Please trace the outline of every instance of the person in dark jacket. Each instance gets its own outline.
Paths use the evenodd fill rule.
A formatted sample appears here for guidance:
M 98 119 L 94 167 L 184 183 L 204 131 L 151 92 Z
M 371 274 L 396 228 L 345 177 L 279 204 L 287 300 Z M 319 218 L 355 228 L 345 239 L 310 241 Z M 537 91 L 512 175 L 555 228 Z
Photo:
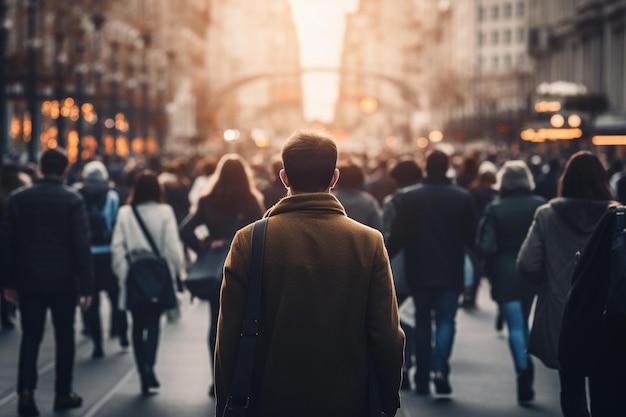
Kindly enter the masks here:
M 487 205 L 479 226 L 476 248 L 488 267 L 486 273 L 491 285 L 491 297 L 498 303 L 499 309 L 508 327 L 509 346 L 517 374 L 517 400 L 521 404 L 534 399 L 533 382 L 533 369 L 532 362 L 526 352 L 529 329 L 528 321 L 537 287 L 522 278 L 516 268 L 516 257 L 532 221 L 536 209 L 547 201 L 543 197 L 533 194 L 534 182 L 530 171 L 525 162 L 515 160 L 506 162 L 497 174 L 497 182 L 495 188 L 499 189 L 499 198 Z
M 559 181 L 558 197 L 539 207 L 535 214 L 533 222 L 518 254 L 517 267 L 524 278 L 540 286 L 531 330 L 528 341 L 528 352 L 537 357 L 549 368 L 558 369 L 561 382 L 561 407 L 565 417 L 583 416 L 588 417 L 585 378 L 577 373 L 570 374 L 567 369 L 561 369 L 557 355 L 559 337 L 565 301 L 572 284 L 572 277 L 578 254 L 583 250 L 597 223 L 611 205 L 617 204 L 611 191 L 605 170 L 598 157 L 588 151 L 579 151 L 571 156 Z
M 0 235 L 0 263 L 5 284 L 4 297 L 10 302 L 19 304 L 22 333 L 19 358 L 17 387 L 18 399 L 18 416 L 35 416 L 39 414 L 34 398 L 37 380 L 37 358 L 45 326 L 47 309 L 51 310 L 56 342 L 56 376 L 54 410 L 59 411 L 82 406 L 82 398 L 72 391 L 72 378 L 75 352 L 74 321 L 77 302 L 84 309 L 89 308 L 94 281 L 91 259 L 89 226 L 84 201 L 78 192 L 62 183 L 67 171 L 69 158 L 62 148 L 47 149 L 41 156 L 40 165 L 43 177 L 32 185 L 20 189 L 11 195 Z
M 391 226 L 387 242 L 390 258 L 404 248 L 408 285 L 415 303 L 415 322 L 416 366 L 415 381 L 417 394 L 429 394 L 430 371 L 434 372 L 433 380 L 437 394 L 450 394 L 452 390 L 449 381 L 450 368 L 449 363 L 455 332 L 455 320 L 460 295 L 464 287 L 464 263 L 466 248 L 473 248 L 478 218 L 473 200 L 468 191 L 454 184 L 446 175 L 449 165 L 449 157 L 437 149 L 426 158 L 426 177 L 422 183 L 398 196 L 397 212 Z M 435 343 L 431 344 L 433 321 L 435 322 Z
M 249 166 L 244 158 L 238 154 L 226 154 L 220 160 L 213 176 L 207 193 L 199 199 L 197 209 L 188 215 L 179 226 L 179 230 L 181 241 L 197 254 L 201 253 L 204 248 L 229 245 L 237 230 L 246 225 L 260 218 L 263 214 L 263 197 L 256 187 Z M 209 355 L 212 361 L 214 356 L 217 330 L 217 323 L 220 299 L 219 281 L 211 292 L 209 303 L 210 318 L 208 336 Z M 214 396 L 214 388 L 212 385 L 209 389 L 209 396 Z M 200 234 L 200 230 L 204 231 L 204 235 Z

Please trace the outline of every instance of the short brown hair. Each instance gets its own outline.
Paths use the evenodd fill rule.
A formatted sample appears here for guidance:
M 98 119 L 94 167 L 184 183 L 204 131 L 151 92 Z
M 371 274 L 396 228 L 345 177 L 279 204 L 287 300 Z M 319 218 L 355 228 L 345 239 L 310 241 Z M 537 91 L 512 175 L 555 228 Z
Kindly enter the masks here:
M 304 192 L 320 192 L 325 190 L 329 187 L 337 162 L 337 147 L 332 136 L 322 131 L 308 130 L 298 130 L 288 138 L 282 149 L 282 155 L 283 165 L 292 188 L 297 191 Z

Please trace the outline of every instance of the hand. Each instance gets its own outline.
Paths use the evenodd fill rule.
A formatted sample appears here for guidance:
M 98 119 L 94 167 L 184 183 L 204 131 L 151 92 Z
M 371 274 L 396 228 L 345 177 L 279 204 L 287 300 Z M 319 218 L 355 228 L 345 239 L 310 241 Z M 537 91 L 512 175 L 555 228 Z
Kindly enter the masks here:
M 80 296 L 79 299 L 79 304 L 82 310 L 84 311 L 88 310 L 91 304 L 92 298 L 91 296 Z
M 7 288 L 3 291 L 5 300 L 12 304 L 16 305 L 17 303 L 18 295 L 17 290 Z

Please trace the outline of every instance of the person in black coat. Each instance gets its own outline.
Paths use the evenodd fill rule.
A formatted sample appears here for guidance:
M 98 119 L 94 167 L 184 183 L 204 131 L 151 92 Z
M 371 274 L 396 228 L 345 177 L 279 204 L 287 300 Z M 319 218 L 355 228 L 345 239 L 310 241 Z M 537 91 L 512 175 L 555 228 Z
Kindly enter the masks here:
M 94 284 L 90 246 L 89 226 L 84 201 L 78 192 L 62 183 L 68 169 L 68 158 L 64 149 L 47 149 L 41 156 L 40 165 L 43 177 L 32 185 L 20 189 L 11 195 L 0 235 L 0 263 L 5 286 L 4 297 L 10 302 L 19 304 L 22 333 L 19 358 L 17 387 L 18 397 L 18 415 L 23 416 L 34 416 L 39 415 L 34 399 L 37 379 L 37 358 L 44 330 L 47 310 L 51 310 L 56 342 L 56 376 L 54 410 L 58 411 L 82 406 L 82 398 L 72 391 L 72 377 L 75 353 L 74 322 L 77 301 L 84 310 L 89 307 Z
M 455 330 L 455 319 L 460 295 L 464 287 L 464 261 L 466 248 L 473 248 L 478 219 L 474 202 L 469 192 L 453 183 L 446 175 L 449 165 L 449 158 L 445 153 L 435 150 L 426 159 L 426 171 L 427 175 L 423 182 L 398 196 L 396 216 L 392 222 L 387 242 L 390 258 L 404 248 L 407 282 L 415 303 L 415 322 L 416 366 L 415 381 L 418 394 L 429 394 L 430 371 L 434 372 L 433 381 L 437 394 L 451 394 L 451 389 L 448 378 L 450 372 L 449 359 L 451 354 Z M 431 346 L 433 320 L 435 324 L 435 344 Z

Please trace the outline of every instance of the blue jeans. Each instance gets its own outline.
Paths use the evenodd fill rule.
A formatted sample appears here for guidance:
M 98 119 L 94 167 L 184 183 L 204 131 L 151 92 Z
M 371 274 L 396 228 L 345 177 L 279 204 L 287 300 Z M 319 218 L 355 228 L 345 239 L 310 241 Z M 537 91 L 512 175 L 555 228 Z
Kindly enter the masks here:
M 416 360 L 417 369 L 415 378 L 416 384 L 426 384 L 430 379 L 430 371 L 441 372 L 448 376 L 450 371 L 449 360 L 451 355 L 455 332 L 455 319 L 459 301 L 460 291 L 435 288 L 421 288 L 413 292 L 415 307 L 415 331 L 414 335 Z M 433 317 L 435 325 L 435 336 L 434 345 L 432 341 L 433 329 Z
M 500 310 L 507 324 L 509 337 L 509 345 L 516 370 L 525 370 L 528 366 L 528 357 L 526 351 L 529 333 L 528 321 L 533 300 L 533 298 L 528 299 L 511 301 L 500 304 Z

